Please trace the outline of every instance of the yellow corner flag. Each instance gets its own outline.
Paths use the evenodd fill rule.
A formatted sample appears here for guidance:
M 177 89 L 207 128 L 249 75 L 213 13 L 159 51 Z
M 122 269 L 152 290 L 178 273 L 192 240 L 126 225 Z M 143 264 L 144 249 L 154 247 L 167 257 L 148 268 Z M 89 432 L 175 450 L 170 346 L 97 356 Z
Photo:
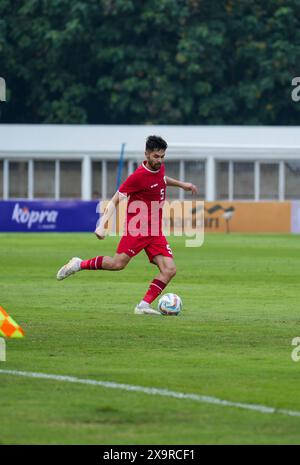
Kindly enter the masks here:
M 8 315 L 4 309 L 0 306 L 0 336 L 8 337 L 13 338 L 21 338 L 25 336 L 25 334 L 22 328 Z

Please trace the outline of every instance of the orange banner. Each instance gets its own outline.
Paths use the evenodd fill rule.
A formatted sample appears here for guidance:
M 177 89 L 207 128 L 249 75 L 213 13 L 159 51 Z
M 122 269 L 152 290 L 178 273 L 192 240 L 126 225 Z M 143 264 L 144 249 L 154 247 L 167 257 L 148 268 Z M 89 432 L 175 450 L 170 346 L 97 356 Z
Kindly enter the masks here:
M 261 233 L 289 233 L 291 230 L 291 202 L 241 202 L 235 201 L 231 202 L 225 201 L 216 202 L 205 202 L 205 232 L 239 232 L 250 233 L 254 232 Z
M 218 232 L 222 233 L 227 232 L 250 233 L 291 233 L 291 202 L 248 202 L 236 201 L 196 202 L 187 201 L 183 202 L 178 200 L 170 203 L 166 202 L 163 212 L 163 220 L 164 230 L 166 234 L 171 233 L 178 235 L 182 231 L 184 233 L 200 228 L 204 220 L 205 232 Z M 123 201 L 118 207 L 116 216 L 112 217 L 109 223 L 109 231 L 115 231 L 118 235 L 123 233 L 127 202 Z M 102 202 L 101 208 L 104 209 L 107 202 Z M 199 215 L 199 211 L 203 211 L 204 206 L 204 215 Z

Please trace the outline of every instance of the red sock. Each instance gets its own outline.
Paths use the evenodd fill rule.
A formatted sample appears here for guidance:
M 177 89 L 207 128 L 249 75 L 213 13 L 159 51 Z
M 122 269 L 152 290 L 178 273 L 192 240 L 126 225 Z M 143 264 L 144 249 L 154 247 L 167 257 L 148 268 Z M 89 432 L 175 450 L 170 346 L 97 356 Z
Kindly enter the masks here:
M 157 279 L 154 279 L 151 283 L 149 288 L 143 299 L 145 301 L 149 303 L 150 304 L 158 297 L 166 286 L 167 284 Z
M 87 260 L 83 260 L 81 263 L 81 271 L 82 269 L 93 270 L 102 269 L 102 266 L 103 256 L 97 256 L 97 257 Z

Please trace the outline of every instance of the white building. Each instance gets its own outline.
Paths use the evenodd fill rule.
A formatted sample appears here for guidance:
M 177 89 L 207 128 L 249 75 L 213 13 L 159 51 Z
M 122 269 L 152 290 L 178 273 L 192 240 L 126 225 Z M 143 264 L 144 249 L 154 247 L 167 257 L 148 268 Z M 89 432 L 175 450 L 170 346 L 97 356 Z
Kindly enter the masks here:
M 193 182 L 199 187 L 199 197 L 208 200 L 279 200 L 300 199 L 300 127 L 241 126 L 146 126 L 124 125 L 120 126 L 104 125 L 2 125 L 0 127 L 0 199 L 81 199 L 86 200 L 112 197 L 117 187 L 117 169 L 122 143 L 126 143 L 125 150 L 125 160 L 122 179 L 126 178 L 143 159 L 145 142 L 148 135 L 156 134 L 165 138 L 169 145 L 166 158 L 166 171 L 169 176 Z M 170 187 L 168 194 L 169 198 L 184 198 L 184 192 Z

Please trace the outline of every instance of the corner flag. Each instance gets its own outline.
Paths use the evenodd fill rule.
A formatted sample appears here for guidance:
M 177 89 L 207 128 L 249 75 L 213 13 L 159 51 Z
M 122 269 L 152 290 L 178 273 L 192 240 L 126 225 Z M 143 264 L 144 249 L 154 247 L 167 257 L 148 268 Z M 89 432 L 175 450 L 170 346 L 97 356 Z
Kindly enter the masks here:
M 26 335 L 25 334 L 22 328 L 8 315 L 4 309 L 0 306 L 0 336 L 8 337 L 13 338 L 22 338 Z

